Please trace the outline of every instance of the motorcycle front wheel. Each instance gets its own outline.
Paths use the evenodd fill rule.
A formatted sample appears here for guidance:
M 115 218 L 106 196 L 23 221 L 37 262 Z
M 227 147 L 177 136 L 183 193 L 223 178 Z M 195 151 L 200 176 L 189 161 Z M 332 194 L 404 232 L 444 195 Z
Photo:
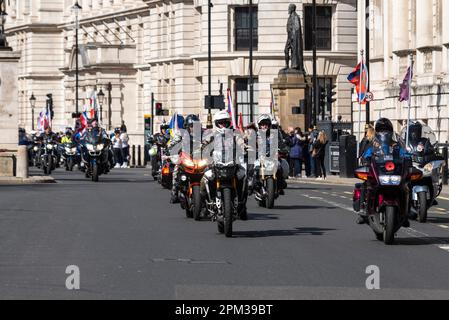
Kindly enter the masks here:
M 383 240 L 386 245 L 392 245 L 394 242 L 395 229 L 397 217 L 397 208 L 393 206 L 387 206 L 385 209 L 385 222 L 383 236 Z
M 202 205 L 201 197 L 200 186 L 193 186 L 192 189 L 192 207 L 193 217 L 195 221 L 200 221 L 201 217 L 201 213 Z
M 272 178 L 268 178 L 266 181 L 266 191 L 267 193 L 265 201 L 266 201 L 266 208 L 271 209 L 275 208 L 274 207 L 275 195 L 275 190 L 274 179 Z
M 96 162 L 94 165 L 93 163 L 92 170 L 92 181 L 94 182 L 98 182 L 99 180 L 99 170 L 98 165 Z
M 418 194 L 418 200 L 419 206 L 418 217 L 418 221 L 421 223 L 426 223 L 427 221 L 427 197 L 426 192 L 421 192 L 419 193 Z
M 224 232 L 226 237 L 232 237 L 233 230 L 232 229 L 233 219 L 232 214 L 233 216 L 232 207 L 232 190 L 229 188 L 224 188 L 222 193 L 223 195 L 223 201 L 224 223 Z

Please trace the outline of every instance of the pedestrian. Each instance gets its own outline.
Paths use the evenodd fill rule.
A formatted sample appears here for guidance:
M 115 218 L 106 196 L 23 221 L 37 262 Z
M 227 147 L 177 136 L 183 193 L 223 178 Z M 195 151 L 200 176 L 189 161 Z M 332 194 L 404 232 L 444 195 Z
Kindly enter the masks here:
M 325 132 L 321 131 L 318 136 L 318 137 L 313 145 L 313 150 L 312 155 L 315 160 L 316 160 L 317 172 L 318 177 L 317 180 L 325 180 L 326 178 L 325 157 L 326 146 L 328 143 L 327 137 Z
M 360 144 L 360 146 L 358 158 L 362 161 L 364 160 L 363 156 L 364 154 L 372 145 L 375 134 L 375 130 L 373 126 L 369 124 L 368 123 L 365 127 L 365 134 Z
M 318 132 L 316 126 L 310 126 L 308 130 L 309 131 L 308 148 L 308 154 L 307 156 L 309 159 L 310 174 L 309 176 L 310 178 L 314 178 L 318 177 L 317 172 L 317 165 L 315 157 L 312 156 L 313 150 L 313 146 L 318 136 Z
M 120 138 L 122 145 L 122 157 L 123 163 L 121 167 L 122 168 L 129 168 L 129 166 L 128 165 L 130 156 L 129 155 L 129 137 L 126 131 L 126 126 L 122 126 L 121 130 Z
M 111 140 L 113 147 L 115 166 L 114 168 L 119 168 L 123 165 L 122 150 L 122 142 L 120 138 L 120 128 L 116 128 L 114 132 L 114 135 Z
M 304 153 L 304 143 L 306 139 L 303 134 L 300 128 L 299 127 L 295 129 L 294 134 L 292 138 L 292 145 L 291 149 L 290 156 L 291 161 L 294 168 L 293 175 L 296 178 L 301 178 L 302 176 L 302 168 Z
M 125 122 L 123 119 L 121 122 L 121 126 L 120 128 L 121 132 L 127 132 L 127 128 L 125 124 Z

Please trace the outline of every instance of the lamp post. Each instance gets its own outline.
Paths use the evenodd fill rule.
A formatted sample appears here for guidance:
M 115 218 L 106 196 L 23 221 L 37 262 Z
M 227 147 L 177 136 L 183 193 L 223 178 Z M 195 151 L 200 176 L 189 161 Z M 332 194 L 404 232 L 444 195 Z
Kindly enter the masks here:
M 99 103 L 100 109 L 100 116 L 99 119 L 101 124 L 102 122 L 103 106 L 105 95 L 102 90 L 101 88 L 97 95 Z
M 34 113 L 36 101 L 36 99 L 33 93 L 32 94 L 29 100 L 30 102 L 31 109 L 32 113 L 32 131 L 34 131 Z
M 78 97 L 79 92 L 78 91 L 79 83 L 79 79 L 78 72 L 79 74 L 78 55 L 79 51 L 78 44 L 78 40 L 79 20 L 79 13 L 82 8 L 78 3 L 78 1 L 77 0 L 75 4 L 71 9 L 72 11 L 75 15 L 75 48 L 76 68 L 75 81 L 76 99 L 75 97 L 76 103 L 76 114 L 80 113 L 79 112 L 78 103 L 79 95 Z
M 110 81 L 107 86 L 108 96 L 108 130 L 112 130 L 112 124 L 111 126 L 112 118 L 112 95 L 111 90 L 112 92 L 112 84 Z

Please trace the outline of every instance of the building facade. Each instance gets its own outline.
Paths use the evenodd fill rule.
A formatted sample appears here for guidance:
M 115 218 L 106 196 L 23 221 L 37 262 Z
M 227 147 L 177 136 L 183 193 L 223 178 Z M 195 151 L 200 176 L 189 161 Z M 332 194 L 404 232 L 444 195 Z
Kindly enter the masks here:
M 429 125 L 435 132 L 439 141 L 444 142 L 449 140 L 449 111 L 448 107 L 449 83 L 449 0 L 370 0 L 370 6 L 366 9 L 365 0 L 359 0 L 359 7 L 365 10 L 369 10 L 370 17 L 367 21 L 362 11 L 359 16 L 359 49 L 364 47 L 366 37 L 365 28 L 369 27 L 370 73 L 370 88 L 375 100 L 371 104 L 370 120 L 375 120 L 382 116 L 392 119 L 398 131 L 405 125 L 408 115 L 407 102 L 399 102 L 399 86 L 405 78 L 409 64 L 409 55 L 412 54 L 414 62 L 411 107 L 411 120 L 419 120 Z
M 133 144 L 143 144 L 144 114 L 151 114 L 151 96 L 172 112 L 200 114 L 205 121 L 207 112 L 204 108 L 204 97 L 208 92 L 208 0 L 78 0 L 81 6 L 79 34 L 80 53 L 79 58 L 79 99 L 88 98 L 94 90 L 101 90 L 107 95 L 102 109 L 102 122 L 107 127 L 114 127 L 125 121 Z M 225 92 L 230 88 L 238 110 L 249 123 L 251 112 L 256 118 L 259 113 L 269 112 L 271 99 L 270 86 L 280 69 L 285 66 L 284 52 L 289 3 L 295 3 L 302 21 L 305 49 L 305 67 L 308 74 L 312 74 L 311 29 L 311 0 L 303 1 L 275 0 L 270 1 L 254 0 L 253 19 L 254 58 L 253 62 L 254 86 L 254 110 L 249 111 L 249 19 L 248 0 L 214 0 L 212 9 L 211 43 L 212 53 L 212 94 L 218 94 L 221 84 Z M 74 16 L 70 8 L 74 5 L 74 0 L 11 0 L 8 9 L 7 33 L 9 44 L 22 55 L 19 78 L 19 93 L 20 125 L 30 129 L 32 117 L 29 101 L 32 92 L 37 99 L 37 105 L 44 106 L 47 93 L 52 93 L 55 113 L 54 127 L 73 125 L 72 113 L 76 111 L 75 94 L 75 39 Z M 346 120 L 351 120 L 351 87 L 345 79 L 357 62 L 357 21 L 356 0 L 318 0 L 318 50 L 317 57 L 319 82 L 323 85 L 331 83 L 337 86 L 337 101 L 326 113 L 326 117 L 336 120 L 339 115 Z M 163 116 L 155 118 L 156 125 L 162 121 Z M 79 109 L 85 102 L 80 100 Z

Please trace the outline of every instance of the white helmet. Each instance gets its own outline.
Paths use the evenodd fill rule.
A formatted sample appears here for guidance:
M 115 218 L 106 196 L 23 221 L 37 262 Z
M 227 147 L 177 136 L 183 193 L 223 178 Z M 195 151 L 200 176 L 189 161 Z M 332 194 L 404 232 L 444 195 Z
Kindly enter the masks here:
M 270 127 L 273 121 L 272 120 L 272 119 L 271 115 L 267 114 L 261 114 L 258 118 L 257 122 L 258 126 L 260 126 L 262 122 L 269 122 Z
M 232 127 L 231 126 L 231 118 L 228 112 L 224 110 L 222 110 L 214 114 L 213 119 L 214 123 L 217 128 L 219 128 L 221 127 L 217 124 L 220 122 L 224 122 L 226 123 L 225 127 L 228 128 Z

